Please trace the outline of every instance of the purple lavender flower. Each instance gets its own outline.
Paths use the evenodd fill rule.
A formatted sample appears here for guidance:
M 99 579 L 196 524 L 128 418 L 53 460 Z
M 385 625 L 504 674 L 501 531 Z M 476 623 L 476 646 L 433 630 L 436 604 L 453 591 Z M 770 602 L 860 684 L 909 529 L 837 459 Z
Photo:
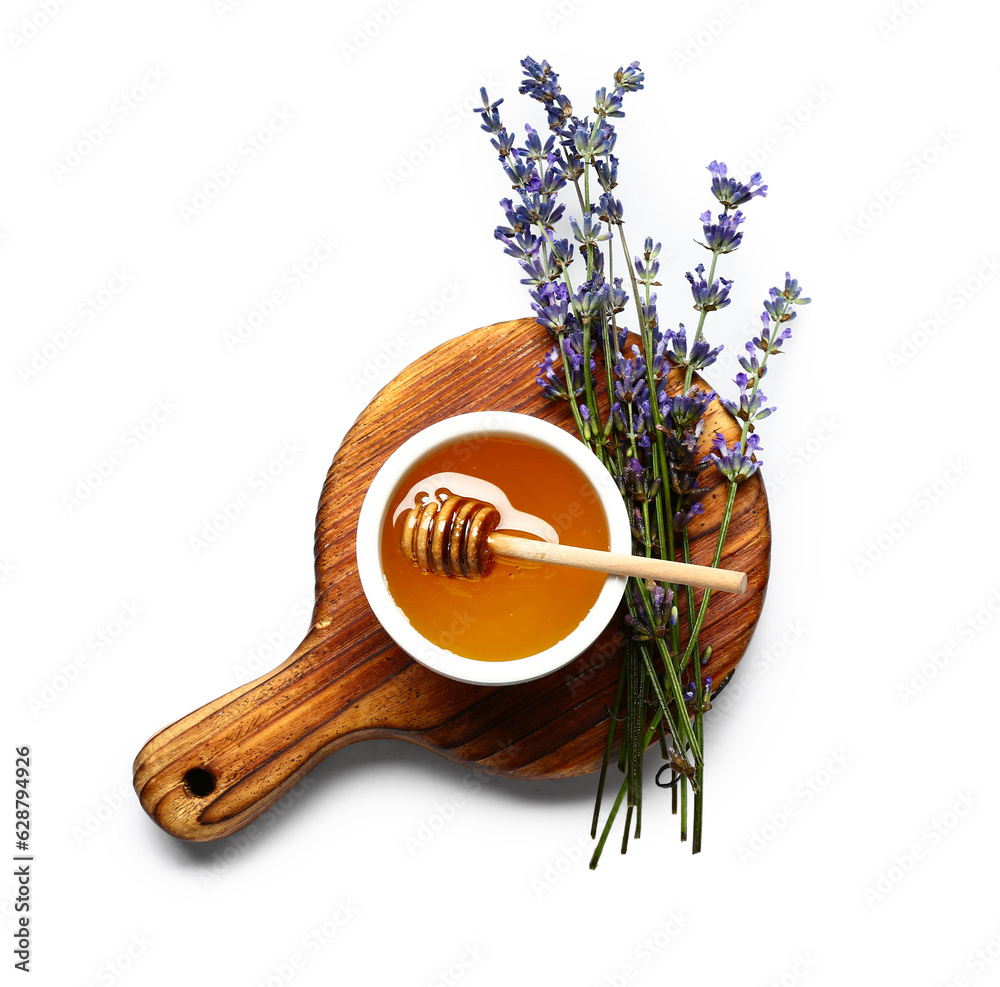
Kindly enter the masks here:
M 595 93 L 594 112 L 601 117 L 623 117 L 622 104 L 623 89 L 616 89 L 609 95 L 606 88 L 603 87 Z
M 595 246 L 598 242 L 610 239 L 612 235 L 611 231 L 603 232 L 600 222 L 595 222 L 599 217 L 598 207 L 592 206 L 590 211 L 584 215 L 582 229 L 574 217 L 570 217 L 570 223 L 575 239 L 585 246 Z
M 633 591 L 633 600 L 637 613 L 635 617 L 627 616 L 626 620 L 633 632 L 633 639 L 639 641 L 651 640 L 664 637 L 669 629 L 677 623 L 678 612 L 674 602 L 673 590 L 656 584 L 649 592 L 651 604 L 651 613 L 646 610 L 639 589 Z
M 530 124 L 526 124 L 525 129 L 528 135 L 526 139 L 524 154 L 530 161 L 537 162 L 545 161 L 550 164 L 554 163 L 555 135 L 550 135 L 543 145 L 536 130 Z
M 786 272 L 784 288 L 772 288 L 769 293 L 769 297 L 764 304 L 765 311 L 775 323 L 789 322 L 797 316 L 792 306 L 809 304 L 812 299 L 800 297 L 802 290 L 797 281 Z
M 591 289 L 588 282 L 580 286 L 573 296 L 573 305 L 578 317 L 585 322 L 592 321 L 599 319 L 607 303 L 609 290 L 606 284 Z
M 557 203 L 554 197 L 541 195 L 534 193 L 527 196 L 523 196 L 525 212 L 531 223 L 547 230 L 551 230 L 562 216 L 565 210 L 565 206 Z
M 525 77 L 518 91 L 539 101 L 546 107 L 550 129 L 557 130 L 564 120 L 572 116 L 572 107 L 568 99 L 562 95 L 558 80 L 558 74 L 553 71 L 547 61 L 537 62 L 528 55 L 520 62 Z
M 755 460 L 750 457 L 760 448 L 760 437 L 755 433 L 747 437 L 745 450 L 741 451 L 741 444 L 738 438 L 730 448 L 721 432 L 716 434 L 712 444 L 715 450 L 705 458 L 715 464 L 723 476 L 732 482 L 738 482 L 750 477 L 759 469 L 762 460 Z
M 614 372 L 615 381 L 614 385 L 615 395 L 618 402 L 627 405 L 642 399 L 647 393 L 645 363 L 637 348 L 633 347 L 633 357 L 627 357 L 623 354 L 618 355 Z
M 567 301 L 569 297 L 568 287 L 561 281 L 541 284 L 529 292 L 535 307 L 545 307 Z
M 566 238 L 559 240 L 554 239 L 549 243 L 550 257 L 551 261 L 562 270 L 566 268 L 572 263 L 573 257 L 574 246 Z
M 750 379 L 746 373 L 738 373 L 734 381 L 739 389 L 738 401 L 727 399 L 721 399 L 721 404 L 732 415 L 745 421 L 753 422 L 764 419 L 776 410 L 775 406 L 769 407 L 763 407 L 768 398 L 758 389 L 755 393 Z
M 500 200 L 500 205 L 504 210 L 510 227 L 497 226 L 494 235 L 499 239 L 506 237 L 511 237 L 518 233 L 526 231 L 531 224 L 531 219 L 523 204 L 519 204 L 515 207 L 510 197 Z
M 638 301 L 643 325 L 655 334 L 658 330 L 657 298 L 655 293 L 652 293 L 648 302 L 641 298 Z
M 732 281 L 721 277 L 717 278 L 710 284 L 704 278 L 705 265 L 699 264 L 695 269 L 698 279 L 690 272 L 686 272 L 685 276 L 690 283 L 696 310 L 708 312 L 722 309 L 730 304 L 729 293 Z
M 601 124 L 595 127 L 589 123 L 589 117 L 576 123 L 571 132 L 571 136 L 575 152 L 586 162 L 590 162 L 595 159 L 611 153 L 616 141 L 616 134 L 613 127 L 607 124 Z
M 566 397 L 566 390 L 560 374 L 556 370 L 556 362 L 559 358 L 557 348 L 553 347 L 545 356 L 536 376 L 536 381 L 541 388 L 544 396 L 551 400 L 559 400 Z
M 617 185 L 617 172 L 618 160 L 616 156 L 609 154 L 606 159 L 601 159 L 597 160 L 593 163 L 600 183 L 603 190 L 610 193 Z
M 759 336 L 755 336 L 747 344 L 747 348 L 752 354 L 756 348 L 769 356 L 782 352 L 782 344 L 792 336 L 791 326 L 787 325 L 780 332 L 776 332 L 777 324 L 772 328 L 770 315 L 766 311 L 761 314 L 762 329 Z M 794 318 L 796 313 L 792 312 L 788 319 Z M 766 371 L 766 367 L 761 367 L 761 371 Z M 765 309 L 769 303 L 765 302 Z
M 483 103 L 483 107 L 476 110 L 483 121 L 481 129 L 487 132 L 495 135 L 499 135 L 503 129 L 497 109 L 497 107 L 504 102 L 502 98 L 498 100 L 491 102 L 488 97 L 486 88 L 481 86 L 480 93 Z
M 609 192 L 604 192 L 600 198 L 600 218 L 611 223 L 620 224 L 623 222 L 623 207 L 621 201 L 614 198 Z
M 692 344 L 689 351 L 685 327 L 681 323 L 677 331 L 666 330 L 664 337 L 670 345 L 667 350 L 667 355 L 676 366 L 689 366 L 696 370 L 703 369 L 713 364 L 724 347 L 721 345 L 713 349 L 703 338 Z
M 572 320 L 568 298 L 554 298 L 544 305 L 533 302 L 532 306 L 536 313 L 536 321 L 554 333 L 558 333 L 566 327 L 568 323 L 572 326 L 576 324 Z
M 673 528 L 677 531 L 681 531 L 686 528 L 693 518 L 704 513 L 704 505 L 699 501 L 694 501 L 687 510 L 676 510 L 672 519 Z
M 545 196 L 551 196 L 558 192 L 566 183 L 566 177 L 560 169 L 553 167 L 545 169 L 540 175 L 536 172 L 535 176 L 529 183 L 529 191 L 537 192 Z
M 745 215 L 738 210 L 731 214 L 725 213 L 719 214 L 717 222 L 713 223 L 710 211 L 703 212 L 700 217 L 706 242 L 701 245 L 718 254 L 723 254 L 735 251 L 740 245 L 743 234 L 737 229 L 745 220 Z
M 586 358 L 591 374 L 597 368 L 593 356 L 596 345 L 596 341 L 591 338 L 588 353 L 584 354 L 584 339 L 582 329 L 574 328 L 571 332 L 567 332 L 562 339 L 562 348 L 568 359 L 570 366 L 574 396 L 579 397 L 584 392 L 584 383 L 583 378 L 584 362 Z
M 490 142 L 497 151 L 500 158 L 502 160 L 511 154 L 514 142 L 514 135 L 507 132 L 505 128 L 501 128 L 496 137 L 492 138 Z
M 662 415 L 668 426 L 676 432 L 680 433 L 693 428 L 699 424 L 707 409 L 716 396 L 715 390 L 704 390 L 695 387 L 685 394 L 668 395 L 665 391 L 661 392 L 661 403 Z
M 505 236 L 499 227 L 494 235 L 505 244 L 505 253 L 521 261 L 530 261 L 536 254 L 541 244 L 541 239 L 528 232 L 519 232 L 513 237 Z
M 562 338 L 562 351 L 569 365 L 570 379 L 566 382 L 563 370 L 563 361 L 559 346 L 553 347 L 545 356 L 536 376 L 536 381 L 541 388 L 544 396 L 552 400 L 563 400 L 572 395 L 573 400 L 579 399 L 584 392 L 583 379 L 584 357 L 582 351 L 582 336 L 577 329 Z M 590 364 L 592 371 L 595 363 L 591 357 Z
M 632 61 L 628 67 L 619 69 L 615 74 L 615 82 L 620 89 L 626 92 L 633 92 L 643 89 L 644 75 L 640 68 L 638 61 Z
M 741 366 L 746 373 L 752 376 L 758 376 L 762 377 L 766 371 L 766 366 L 762 366 L 758 358 L 755 345 L 753 341 L 748 341 L 745 346 L 749 356 L 739 356 L 738 359 Z
M 559 267 L 551 261 L 550 257 L 538 250 L 530 258 L 520 261 L 521 270 L 529 276 L 521 279 L 521 284 L 536 286 L 555 281 L 561 277 L 561 273 Z
M 613 286 L 609 289 L 608 306 L 613 313 L 618 314 L 624 310 L 629 300 L 629 295 L 622 288 L 623 279 L 619 277 L 613 279 Z
M 757 196 L 766 197 L 768 186 L 761 184 L 761 176 L 759 172 L 752 175 L 749 184 L 743 184 L 736 179 L 727 176 L 727 168 L 725 163 L 714 161 L 707 167 L 712 175 L 712 192 L 718 200 L 727 210 L 738 206 Z
M 529 186 L 536 176 L 534 165 L 530 162 L 525 162 L 513 155 L 506 158 L 501 157 L 502 167 L 511 183 L 512 188 L 530 191 Z

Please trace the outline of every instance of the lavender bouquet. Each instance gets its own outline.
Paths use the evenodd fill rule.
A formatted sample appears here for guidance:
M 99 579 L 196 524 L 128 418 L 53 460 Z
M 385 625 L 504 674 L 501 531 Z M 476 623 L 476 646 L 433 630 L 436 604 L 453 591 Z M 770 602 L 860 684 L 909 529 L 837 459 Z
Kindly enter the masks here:
M 708 269 L 701 262 L 686 274 L 699 320 L 693 332 L 660 328 L 656 299 L 660 245 L 647 236 L 640 253 L 633 255 L 625 239 L 623 203 L 615 197 L 619 168 L 613 119 L 622 117 L 625 95 L 643 89 L 644 75 L 636 61 L 614 73 L 614 87 L 596 90 L 592 117 L 577 117 L 549 63 L 522 59 L 524 78 L 518 91 L 543 104 L 550 133 L 544 138 L 529 124 L 522 146 L 502 123 L 496 102 L 482 89 L 481 119 L 516 196 L 500 200 L 507 220 L 494 234 L 521 268 L 538 321 L 554 340 L 536 377 L 546 398 L 568 402 L 581 438 L 613 475 L 631 515 L 634 553 L 690 561 L 689 521 L 702 511 L 699 477 L 713 463 L 729 485 L 712 565 L 720 564 L 738 486 L 761 467 L 756 423 L 773 412 L 760 388 L 770 357 L 782 353 L 797 306 L 810 302 L 791 275 L 764 300 L 760 332 L 748 342 L 735 381 L 738 394 L 720 403 L 743 424 L 739 436 L 731 445 L 717 432 L 706 453 L 702 437 L 706 410 L 717 395 L 694 378 L 720 354 L 704 338 L 707 313 L 729 306 L 732 281 L 715 274 L 719 258 L 741 247 L 745 217 L 740 207 L 768 192 L 758 172 L 746 184 L 728 175 L 725 163 L 711 162 L 711 191 L 721 212 L 703 211 L 701 246 L 711 254 Z M 681 839 L 688 838 L 688 789 L 693 793 L 692 852 L 701 849 L 704 769 L 704 718 L 713 693 L 712 679 L 703 673 L 712 648 L 700 649 L 699 636 L 712 596 L 707 589 L 697 607 L 692 589 L 632 579 L 626 593 L 628 634 L 617 694 L 613 697 L 591 832 L 596 839 L 617 723 L 622 724 L 618 766 L 624 777 L 595 847 L 590 866 L 595 868 L 623 801 L 626 805 L 622 852 L 641 831 L 643 753 L 656 738 L 664 763 L 656 782 L 673 790 L 673 810 L 680 815 Z M 572 240 L 556 232 L 568 208 L 559 198 L 565 192 L 571 203 L 568 219 Z M 682 385 L 668 388 L 668 371 L 683 371 Z M 623 322 L 630 300 L 634 311 L 633 330 Z

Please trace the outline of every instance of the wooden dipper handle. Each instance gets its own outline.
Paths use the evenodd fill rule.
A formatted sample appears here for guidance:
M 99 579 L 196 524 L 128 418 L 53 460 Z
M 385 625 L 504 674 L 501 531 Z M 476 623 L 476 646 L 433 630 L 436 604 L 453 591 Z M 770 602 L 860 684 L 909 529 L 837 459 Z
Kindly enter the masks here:
M 560 565 L 618 575 L 656 580 L 739 594 L 746 592 L 747 576 L 741 572 L 551 543 L 511 535 L 495 529 L 501 518 L 497 508 L 474 499 L 451 494 L 442 504 L 433 499 L 406 511 L 400 541 L 400 550 L 424 569 L 442 576 L 458 576 L 475 579 L 489 570 L 493 556 Z
M 488 545 L 494 554 L 501 557 L 568 566 L 619 575 L 648 579 L 740 594 L 746 591 L 747 578 L 745 573 L 703 566 L 556 544 L 517 537 L 496 530 L 488 537 Z

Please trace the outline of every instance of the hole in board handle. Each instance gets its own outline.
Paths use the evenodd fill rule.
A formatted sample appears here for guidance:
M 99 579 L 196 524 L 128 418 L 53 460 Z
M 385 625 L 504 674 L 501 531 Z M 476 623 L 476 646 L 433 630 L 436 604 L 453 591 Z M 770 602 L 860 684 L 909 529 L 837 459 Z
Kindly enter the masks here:
M 203 768 L 192 768 L 185 773 L 183 780 L 189 792 L 196 797 L 204 797 L 212 793 L 216 786 L 216 779 L 211 772 Z

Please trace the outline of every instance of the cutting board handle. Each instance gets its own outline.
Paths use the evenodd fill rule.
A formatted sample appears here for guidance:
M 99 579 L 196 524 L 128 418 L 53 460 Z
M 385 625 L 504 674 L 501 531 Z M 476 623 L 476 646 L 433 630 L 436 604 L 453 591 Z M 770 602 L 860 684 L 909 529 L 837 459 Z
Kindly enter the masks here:
M 210 841 L 230 835 L 264 812 L 328 754 L 360 737 L 361 715 L 350 673 L 350 644 L 345 635 L 315 627 L 293 654 L 281 666 L 205 705 L 155 734 L 136 756 L 133 771 L 135 789 L 146 812 L 164 831 L 187 841 Z

